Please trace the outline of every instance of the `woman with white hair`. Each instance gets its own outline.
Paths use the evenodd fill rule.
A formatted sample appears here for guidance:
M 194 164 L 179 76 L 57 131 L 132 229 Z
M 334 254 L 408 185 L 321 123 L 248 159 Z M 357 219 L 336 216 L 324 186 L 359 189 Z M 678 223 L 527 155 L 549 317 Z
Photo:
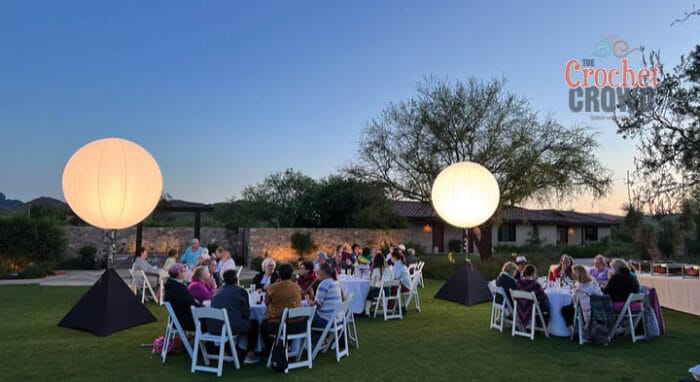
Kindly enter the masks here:
M 276 262 L 271 258 L 265 258 L 262 263 L 262 272 L 258 273 L 254 278 L 252 282 L 257 290 L 262 290 L 266 291 L 270 285 L 274 283 L 279 279 L 279 275 L 275 270 L 276 266 Z

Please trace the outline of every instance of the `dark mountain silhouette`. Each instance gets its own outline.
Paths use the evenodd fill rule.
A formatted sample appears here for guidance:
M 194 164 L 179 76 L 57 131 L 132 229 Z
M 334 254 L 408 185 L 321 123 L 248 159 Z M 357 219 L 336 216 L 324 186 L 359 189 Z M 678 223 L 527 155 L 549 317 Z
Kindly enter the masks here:
M 23 202 L 19 200 L 9 199 L 6 198 L 5 194 L 0 192 L 0 207 L 11 207 L 9 208 L 20 206 L 24 203 Z

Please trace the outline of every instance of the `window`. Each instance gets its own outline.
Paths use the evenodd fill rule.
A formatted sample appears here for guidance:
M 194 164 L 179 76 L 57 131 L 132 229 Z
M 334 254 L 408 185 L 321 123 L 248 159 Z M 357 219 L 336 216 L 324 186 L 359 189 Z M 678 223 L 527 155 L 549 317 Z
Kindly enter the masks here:
M 583 238 L 584 242 L 597 241 L 598 241 L 598 227 L 594 226 L 585 226 L 583 230 Z
M 502 224 L 498 229 L 498 242 L 516 242 L 516 224 Z

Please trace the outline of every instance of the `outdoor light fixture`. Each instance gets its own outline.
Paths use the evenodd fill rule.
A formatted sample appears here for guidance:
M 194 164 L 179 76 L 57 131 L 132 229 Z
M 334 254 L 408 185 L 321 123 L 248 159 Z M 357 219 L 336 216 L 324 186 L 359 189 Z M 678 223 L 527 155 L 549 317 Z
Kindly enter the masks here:
M 424 232 L 429 233 L 433 232 L 432 231 L 432 226 L 429 224 L 425 224 L 423 228 Z
M 89 331 L 102 336 L 137 325 L 156 321 L 155 317 L 142 304 L 114 269 L 115 230 L 133 226 L 146 218 L 158 204 L 162 191 L 162 176 L 158 165 L 155 160 L 145 149 L 133 142 L 118 138 L 105 138 L 88 143 L 76 151 L 67 162 L 63 173 L 62 186 L 65 198 L 71 209 L 82 219 L 92 225 L 109 231 L 110 243 L 106 270 L 100 278 L 58 324 L 60 326 Z
M 76 151 L 68 161 L 64 170 L 62 183 L 65 199 L 72 210 L 82 219 L 93 226 L 108 230 L 115 230 L 130 227 L 142 221 L 152 212 L 159 202 L 162 191 L 162 176 L 158 165 L 153 157 L 143 148 L 137 144 L 121 138 L 105 138 L 88 143 Z M 112 266 L 112 247 L 107 265 Z
M 500 191 L 497 181 L 491 172 L 481 165 L 473 162 L 466 161 L 453 164 L 442 170 L 436 178 L 433 184 L 431 197 L 434 208 L 441 218 L 451 225 L 461 228 L 469 228 L 476 227 L 488 220 L 493 214 L 498 206 L 500 197 Z
M 121 229 L 135 225 L 147 217 L 158 204 L 162 191 L 162 176 L 158 165 L 155 160 L 145 149 L 133 142 L 118 138 L 106 138 L 91 142 L 80 148 L 68 161 L 64 170 L 62 182 L 64 195 L 69 206 L 81 219 L 94 226 L 105 229 Z
M 568 230 L 568 234 L 569 236 L 573 236 L 575 232 L 574 228 L 572 227 L 571 226 Z

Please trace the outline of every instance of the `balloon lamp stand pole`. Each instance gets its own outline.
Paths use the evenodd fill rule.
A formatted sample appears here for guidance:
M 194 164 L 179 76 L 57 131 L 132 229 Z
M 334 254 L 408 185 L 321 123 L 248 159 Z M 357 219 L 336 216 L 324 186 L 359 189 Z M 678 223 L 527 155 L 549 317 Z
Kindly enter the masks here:
M 107 265 L 107 269 L 113 269 L 114 267 L 114 254 L 116 247 L 115 240 L 116 230 L 110 230 L 108 234 L 109 238 L 109 245 L 108 254 Z

